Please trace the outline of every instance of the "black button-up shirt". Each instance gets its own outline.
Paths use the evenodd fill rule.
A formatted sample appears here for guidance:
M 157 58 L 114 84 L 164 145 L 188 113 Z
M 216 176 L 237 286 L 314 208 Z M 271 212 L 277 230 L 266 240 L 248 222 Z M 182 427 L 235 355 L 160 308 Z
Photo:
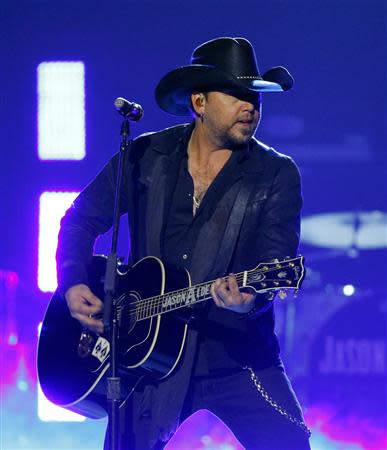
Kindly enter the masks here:
M 217 203 L 237 179 L 238 160 L 243 156 L 244 150 L 233 152 L 221 170 L 210 185 L 194 217 L 193 206 L 194 185 L 193 180 L 188 170 L 188 162 L 187 151 L 183 152 L 180 163 L 178 175 L 165 227 L 163 242 L 163 258 L 166 262 L 175 266 L 186 267 L 189 271 L 193 251 L 199 234 L 203 225 L 210 220 Z M 202 336 L 199 340 L 199 347 L 195 375 L 207 375 L 214 371 L 225 370 L 238 367 L 236 363 L 227 353 L 221 341 L 211 338 Z M 205 327 L 205 316 L 201 325 Z

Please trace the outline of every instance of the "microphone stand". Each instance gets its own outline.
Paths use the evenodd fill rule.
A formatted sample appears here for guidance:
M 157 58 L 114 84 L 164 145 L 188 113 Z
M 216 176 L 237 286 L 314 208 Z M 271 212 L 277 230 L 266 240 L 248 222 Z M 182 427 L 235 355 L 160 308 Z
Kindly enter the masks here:
M 131 147 L 130 130 L 128 118 L 125 117 L 121 127 L 121 138 L 114 206 L 113 227 L 113 231 L 111 247 L 111 251 L 108 256 L 107 261 L 104 284 L 105 297 L 104 298 L 104 311 L 103 315 L 104 333 L 110 337 L 110 375 L 107 379 L 108 428 L 109 432 L 108 440 L 109 444 L 109 450 L 119 450 L 119 438 L 120 434 L 119 425 L 119 405 L 121 397 L 121 379 L 118 372 L 117 349 L 118 325 L 116 310 L 116 300 L 115 296 L 117 287 L 117 247 L 120 213 L 120 196 L 123 173 L 124 160 L 125 154 L 129 152 Z

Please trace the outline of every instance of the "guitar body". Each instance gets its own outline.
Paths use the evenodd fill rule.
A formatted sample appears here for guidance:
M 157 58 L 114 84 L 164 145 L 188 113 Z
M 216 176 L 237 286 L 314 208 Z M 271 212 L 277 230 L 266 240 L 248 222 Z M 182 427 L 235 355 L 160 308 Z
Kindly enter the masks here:
M 162 294 L 191 286 L 189 272 L 168 268 L 156 257 L 146 257 L 139 261 L 127 272 L 118 271 L 117 309 L 118 331 L 118 365 L 121 378 L 122 400 L 126 399 L 142 376 L 148 375 L 156 379 L 167 377 L 174 369 L 181 359 L 186 337 L 188 315 L 181 315 L 177 312 L 146 318 L 136 306 L 143 303 L 143 311 L 148 313 L 152 306 L 152 299 Z M 38 348 L 38 373 L 40 384 L 44 393 L 49 400 L 56 404 L 91 418 L 100 418 L 106 415 L 106 397 L 110 347 L 106 337 L 97 335 L 83 328 L 79 322 L 71 317 L 65 300 L 56 292 L 50 302 L 43 321 Z M 106 258 L 102 256 L 95 256 L 89 269 L 90 288 L 100 299 L 104 299 L 103 282 L 106 266 Z

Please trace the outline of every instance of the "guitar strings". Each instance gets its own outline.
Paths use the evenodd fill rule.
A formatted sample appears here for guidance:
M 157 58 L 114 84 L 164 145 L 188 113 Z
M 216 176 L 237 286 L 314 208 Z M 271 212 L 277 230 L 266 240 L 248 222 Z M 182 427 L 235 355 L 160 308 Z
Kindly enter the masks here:
M 190 306 L 190 304 L 187 304 L 183 302 L 179 304 L 170 305 L 166 306 L 163 310 L 160 309 L 160 305 L 156 304 L 147 304 L 143 306 L 137 308 L 129 313 L 130 316 L 136 316 L 140 319 L 149 318 L 157 315 L 184 307 Z M 195 304 L 204 301 L 208 300 L 212 297 L 205 297 L 195 301 Z
M 146 308 L 158 306 L 160 301 L 166 296 L 177 295 L 185 291 L 190 289 L 190 287 L 186 287 L 181 289 L 156 296 L 145 299 L 141 299 L 137 301 L 132 303 L 131 305 L 139 305 L 140 308 L 134 311 L 145 310 Z M 215 280 L 195 285 L 195 287 L 191 287 L 192 289 L 196 289 L 203 286 L 207 285 L 211 285 Z M 237 274 L 236 277 L 237 282 L 239 281 L 243 281 L 243 273 L 241 274 Z M 206 298 L 210 298 L 210 296 Z
M 138 313 L 143 313 L 146 318 L 146 313 L 150 313 L 152 315 L 157 315 L 154 310 L 160 306 L 160 301 L 167 295 L 176 295 L 190 288 L 186 287 L 182 289 L 146 299 L 141 299 L 131 304 L 135 306 L 135 310 L 130 313 L 131 315 L 135 315 Z M 244 276 L 244 272 L 235 275 L 237 281 L 243 281 Z M 196 289 L 200 287 L 208 284 L 212 284 L 215 280 L 203 283 L 197 285 L 192 288 Z M 267 268 L 269 269 L 257 270 L 255 272 L 263 273 L 273 271 L 273 268 Z M 282 269 L 289 268 L 291 265 L 286 265 L 275 269 Z M 278 280 L 265 279 L 265 282 L 278 281 Z M 203 301 L 211 297 L 209 296 L 199 301 Z M 179 308 L 175 305 L 169 305 L 174 307 L 174 309 Z M 253 272 L 252 270 L 247 272 Z M 288 289 L 290 287 L 286 286 Z M 165 312 L 169 310 L 165 310 Z M 194 302 L 197 303 L 198 301 Z
M 191 289 L 189 288 L 191 287 L 185 287 L 181 289 L 156 296 L 145 299 L 141 299 L 137 301 L 132 303 L 133 304 L 140 303 L 144 303 L 148 301 L 152 301 L 160 299 L 166 295 L 170 295 L 177 294 L 185 290 Z M 206 282 L 202 283 L 201 283 L 194 286 L 192 288 L 197 288 L 208 284 L 212 284 L 215 280 L 214 280 Z M 244 276 L 244 272 L 235 275 L 237 281 L 243 281 Z M 257 271 L 255 272 L 264 273 L 269 272 L 274 270 L 269 268 L 270 269 Z M 267 279 L 267 278 L 263 281 L 277 281 L 279 280 Z M 291 266 L 282 266 L 281 269 L 289 268 Z M 229 277 L 224 277 L 224 279 L 228 278 Z M 275 270 L 279 270 L 279 267 L 278 269 Z
M 169 305 L 170 309 L 165 308 L 164 311 L 156 312 L 157 307 L 160 307 L 160 301 L 167 295 L 176 295 L 190 288 L 186 287 L 182 289 L 146 299 L 141 299 L 130 304 L 135 307 L 129 314 L 131 316 L 137 315 L 139 319 L 143 319 L 147 318 L 147 316 L 151 317 L 162 313 L 170 311 L 173 306 L 173 309 L 177 309 L 188 306 L 184 304 L 180 305 Z M 237 281 L 243 281 L 244 276 L 244 272 L 235 275 Z M 208 284 L 211 284 L 215 281 L 211 281 L 196 285 L 192 288 L 195 289 Z M 201 302 L 211 298 L 211 295 L 200 300 L 196 300 L 195 303 Z M 274 269 L 270 269 L 258 271 L 261 273 L 269 272 Z M 265 279 L 265 282 L 278 281 L 273 279 Z M 282 266 L 281 269 L 285 269 L 291 266 Z M 287 286 L 284 288 L 291 289 L 296 289 L 292 287 Z
M 157 299 L 159 299 L 166 295 L 170 295 L 179 293 L 185 290 L 188 290 L 190 287 L 185 287 L 181 289 L 156 296 L 145 299 L 141 299 L 135 302 L 132 304 L 141 303 L 149 300 L 150 301 Z M 212 284 L 215 280 L 214 280 L 202 283 L 192 286 L 192 288 L 197 288 L 208 284 Z M 243 281 L 244 273 L 244 272 L 235 275 L 237 281 Z M 255 272 L 264 273 L 269 272 L 274 270 L 269 268 L 270 269 L 264 270 L 258 270 Z M 281 269 L 283 269 L 288 268 L 291 266 L 282 266 Z M 265 281 L 275 281 L 270 279 L 269 279 L 265 279 Z M 228 276 L 222 278 L 224 278 L 225 279 L 229 277 Z M 278 270 L 281 268 L 277 268 L 279 269 L 275 269 Z M 277 281 L 279 280 L 274 280 Z

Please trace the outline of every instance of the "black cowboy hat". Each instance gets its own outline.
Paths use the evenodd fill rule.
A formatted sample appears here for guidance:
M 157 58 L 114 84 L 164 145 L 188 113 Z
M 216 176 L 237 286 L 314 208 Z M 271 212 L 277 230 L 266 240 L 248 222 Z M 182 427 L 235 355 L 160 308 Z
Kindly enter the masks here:
M 197 91 L 224 90 L 242 94 L 250 94 L 254 92 L 282 92 L 290 89 L 293 84 L 293 78 L 285 67 L 275 67 L 260 75 L 253 47 L 247 39 L 239 38 L 221 37 L 204 43 L 195 49 L 191 58 L 191 65 L 180 67 L 170 72 L 163 77 L 157 86 L 155 92 L 156 101 L 163 111 L 176 115 L 190 115 L 191 93 Z

